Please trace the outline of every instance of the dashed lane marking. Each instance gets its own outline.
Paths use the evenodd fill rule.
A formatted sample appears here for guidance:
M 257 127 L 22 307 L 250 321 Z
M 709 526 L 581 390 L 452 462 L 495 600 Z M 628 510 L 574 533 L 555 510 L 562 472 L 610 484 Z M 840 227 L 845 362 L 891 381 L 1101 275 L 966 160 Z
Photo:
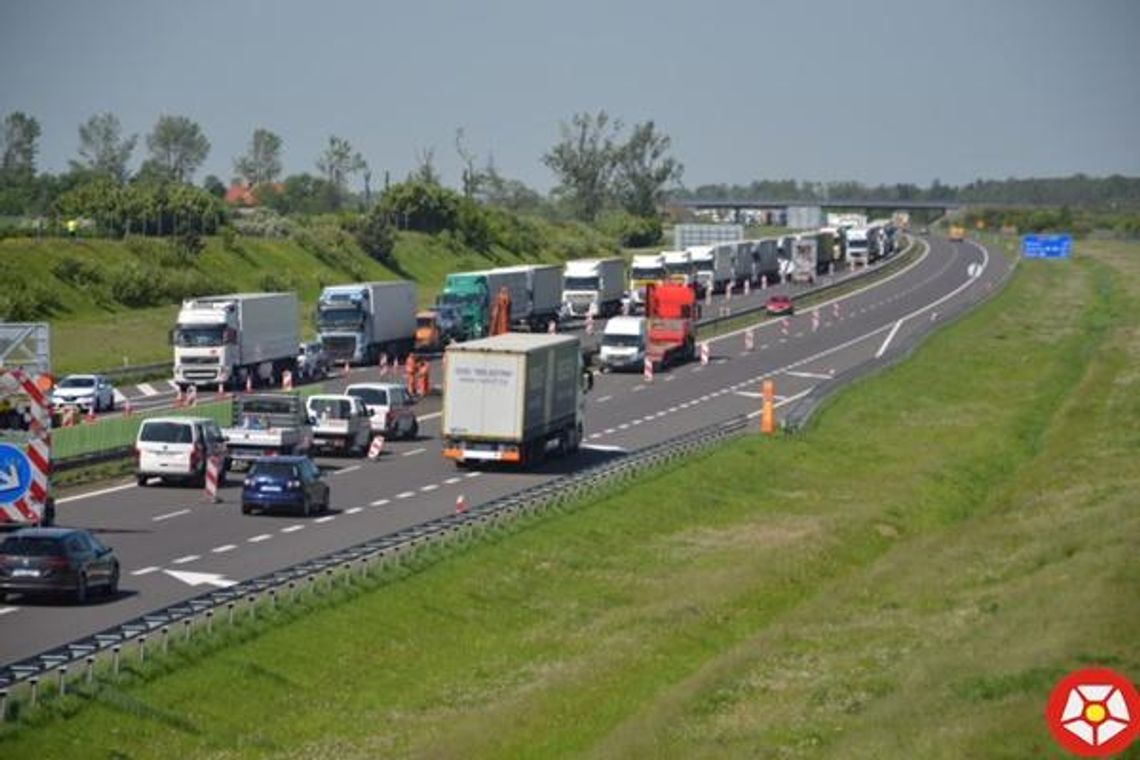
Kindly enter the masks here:
M 291 533 L 303 530 L 305 526 L 301 524 L 297 524 L 288 526 L 281 529 L 281 533 Z
M 159 522 L 179 516 L 190 513 L 191 509 L 182 509 L 176 511 L 153 517 L 151 521 Z
M 334 472 L 333 475 L 337 475 L 349 473 L 361 469 L 361 465 L 350 465 L 352 466 L 345 467 Z
M 219 554 L 228 552 L 233 550 L 238 547 L 234 544 L 227 544 L 220 546 L 216 547 L 211 550 L 211 553 Z
M 422 492 L 430 492 L 438 489 L 440 485 L 436 484 L 429 484 L 421 487 L 420 490 Z
M 160 570 L 160 568 L 156 566 L 148 566 L 132 571 L 130 574 L 137 577 L 140 576 L 144 576 L 156 572 Z
M 271 534 L 260 534 L 249 538 L 247 541 L 251 543 L 257 543 L 262 542 L 268 540 L 272 537 Z
M 322 524 L 325 523 L 330 522 L 336 519 L 336 515 L 328 515 L 316 519 L 314 522 L 318 524 Z
M 413 449 L 409 451 L 403 453 L 402 456 L 407 457 L 413 456 L 424 453 L 426 450 L 426 448 L 422 448 Z
M 445 480 L 444 483 L 450 485 L 458 483 L 463 479 L 460 477 L 452 477 Z
M 405 499 L 413 497 L 416 493 L 413 491 L 406 491 L 398 494 L 396 496 L 397 499 Z
M 362 511 L 364 509 L 361 507 L 353 507 L 345 511 L 345 514 L 356 514 Z
M 185 564 L 195 561 L 199 559 L 201 555 L 191 554 L 172 560 L 172 564 L 178 565 Z
M 390 503 L 390 499 L 384 498 L 371 502 L 369 506 L 379 507 L 384 506 Z

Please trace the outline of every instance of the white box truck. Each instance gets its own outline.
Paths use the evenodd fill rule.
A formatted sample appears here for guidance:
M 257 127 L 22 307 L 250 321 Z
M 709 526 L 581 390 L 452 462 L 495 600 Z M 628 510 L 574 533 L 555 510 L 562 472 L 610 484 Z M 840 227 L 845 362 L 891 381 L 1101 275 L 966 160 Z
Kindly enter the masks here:
M 793 282 L 802 283 L 814 283 L 817 271 L 817 239 L 813 236 L 804 235 L 796 238 L 793 245 L 792 254 L 792 269 L 791 278 Z
M 589 389 L 590 375 L 584 371 L 579 338 L 569 334 L 507 333 L 449 346 L 445 352 L 442 421 L 443 455 L 461 466 L 475 462 L 502 462 L 526 466 L 542 460 L 549 450 L 563 454 L 577 451 L 583 436 L 584 393 Z
M 846 258 L 851 266 L 865 266 L 871 260 L 869 246 L 868 229 L 864 227 L 854 227 L 846 230 L 844 237 Z
M 647 322 L 646 317 L 634 316 L 614 316 L 607 321 L 602 334 L 598 362 L 603 371 L 634 370 L 640 372 L 643 368 L 646 354 Z
M 376 363 L 382 353 L 393 359 L 403 358 L 412 348 L 416 324 L 416 303 L 415 284 L 409 281 L 388 281 L 328 286 L 323 289 L 317 303 L 315 319 L 321 345 L 329 361 L 371 365 Z
M 733 278 L 737 284 L 743 287 L 744 281 L 751 281 L 753 269 L 753 254 L 755 242 L 750 240 L 734 243 L 735 247 L 733 259 Z
M 698 295 L 702 296 L 710 289 L 715 293 L 723 292 L 734 276 L 733 259 L 735 243 L 725 243 L 727 244 L 694 246 L 688 248 L 695 272 L 695 280 Z
M 246 293 L 188 299 L 183 302 L 172 337 L 174 348 L 174 380 L 180 387 L 225 385 L 243 387 L 248 377 L 255 384 L 275 382 L 285 370 L 295 372 L 299 345 L 298 302 L 295 293 Z
M 565 264 L 562 297 L 564 315 L 570 317 L 585 317 L 592 309 L 595 317 L 605 318 L 619 313 L 625 286 L 625 264 L 621 258 L 571 260 Z

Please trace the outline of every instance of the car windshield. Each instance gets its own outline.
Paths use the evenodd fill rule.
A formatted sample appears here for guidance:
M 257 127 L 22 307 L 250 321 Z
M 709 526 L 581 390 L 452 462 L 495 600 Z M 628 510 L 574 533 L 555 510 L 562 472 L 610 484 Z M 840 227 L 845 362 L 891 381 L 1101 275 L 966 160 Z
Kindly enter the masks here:
M 361 399 L 366 405 L 381 406 L 388 404 L 388 394 L 385 389 L 365 388 L 352 388 L 347 391 L 347 394 Z
M 63 540 L 57 537 L 35 536 L 8 536 L 0 545 L 0 554 L 19 556 L 65 556 L 65 545 Z
M 88 377 L 68 377 L 61 381 L 58 386 L 60 388 L 92 388 L 95 384 L 94 378 Z
M 251 477 L 265 477 L 279 479 L 297 479 L 297 473 L 296 467 L 294 464 L 282 462 L 257 462 L 253 465 L 250 473 Z
M 145 422 L 140 433 L 140 441 L 158 443 L 178 443 L 185 444 L 193 442 L 192 428 L 189 424 L 170 422 Z
M 333 419 L 345 419 L 349 417 L 351 412 L 351 403 L 342 399 L 313 399 L 310 403 L 310 410 L 312 414 L 318 417 L 327 417 Z
M 641 336 L 633 335 L 611 334 L 604 334 L 602 338 L 602 344 L 606 346 L 617 347 L 639 347 L 641 343 Z

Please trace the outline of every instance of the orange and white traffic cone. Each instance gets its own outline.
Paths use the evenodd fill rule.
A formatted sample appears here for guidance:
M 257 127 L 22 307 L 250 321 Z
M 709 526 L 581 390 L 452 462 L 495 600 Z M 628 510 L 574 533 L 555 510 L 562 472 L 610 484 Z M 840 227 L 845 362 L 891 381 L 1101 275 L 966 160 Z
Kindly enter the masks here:
M 92 423 L 96 421 L 95 406 L 93 402 L 88 408 L 84 418 L 86 423 Z
M 216 398 L 220 399 L 224 398 L 225 392 L 224 383 L 219 382 L 217 386 L 216 393 Z

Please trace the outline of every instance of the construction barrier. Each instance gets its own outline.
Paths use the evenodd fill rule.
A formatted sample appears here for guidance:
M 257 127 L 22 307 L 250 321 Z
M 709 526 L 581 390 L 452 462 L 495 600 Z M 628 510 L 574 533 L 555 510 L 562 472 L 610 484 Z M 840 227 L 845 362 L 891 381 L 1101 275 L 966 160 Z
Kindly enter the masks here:
M 191 385 L 187 388 L 185 401 L 185 405 L 189 407 L 194 407 L 197 403 L 197 386 Z
M 593 313 L 592 309 L 587 312 L 585 323 L 585 335 L 593 335 L 594 331 L 594 320 Z
M 557 332 L 557 324 L 555 320 L 550 320 L 548 323 L 548 333 L 553 334 Z
M 62 427 L 71 427 L 75 426 L 78 409 L 76 407 L 70 405 L 63 408 L 61 415 L 61 421 Z
M 464 514 L 467 510 L 467 505 L 464 494 L 461 494 L 457 496 L 455 504 L 455 514 Z
M 225 396 L 225 390 L 224 383 L 219 382 L 216 389 L 215 398 L 219 400 L 223 399 Z
M 705 341 L 700 344 L 700 362 L 701 366 L 708 366 L 710 359 L 710 347 L 708 342 Z
M 376 436 L 371 443 L 367 455 L 368 459 L 375 461 L 381 456 L 385 440 L 383 436 Z
M 761 394 L 762 398 L 761 423 L 761 433 L 767 435 L 772 435 L 774 432 L 774 399 L 775 393 L 773 380 L 764 380 L 762 384 Z
M 652 360 L 647 356 L 644 361 L 643 370 L 643 377 L 646 382 L 652 382 L 654 372 Z
M 35 376 L 22 370 L 0 368 L 0 397 L 8 399 L 27 399 L 27 406 L 19 405 L 28 435 L 21 451 L 26 462 L 30 479 L 22 494 L 0 503 L 0 522 L 29 523 L 38 523 L 48 500 L 51 465 L 51 408 L 46 392 L 37 384 Z M 21 480 L 18 475 L 13 479 L 11 468 L 7 474 L 9 480 Z
M 219 484 L 222 466 L 221 457 L 208 457 L 205 476 L 205 493 L 206 499 L 209 503 L 216 504 L 221 503 L 221 499 L 218 494 Z
M 247 374 L 245 380 L 245 391 L 248 393 L 252 392 L 253 386 L 253 379 L 252 374 Z
M 286 369 L 282 374 L 282 389 L 285 391 L 289 391 L 293 390 L 293 373 Z
M 378 365 L 380 377 L 388 375 L 388 356 L 386 352 L 382 352 L 379 357 Z
M 743 284 L 743 293 L 746 297 L 750 295 L 750 280 L 746 279 Z
M 818 330 L 820 322 L 819 310 L 815 309 L 812 313 L 812 331 L 814 332 Z
M 749 352 L 754 351 L 754 330 L 751 327 L 744 332 L 744 340 L 745 350 Z
M 781 320 L 781 334 L 786 337 L 789 333 L 790 323 L 786 317 Z

